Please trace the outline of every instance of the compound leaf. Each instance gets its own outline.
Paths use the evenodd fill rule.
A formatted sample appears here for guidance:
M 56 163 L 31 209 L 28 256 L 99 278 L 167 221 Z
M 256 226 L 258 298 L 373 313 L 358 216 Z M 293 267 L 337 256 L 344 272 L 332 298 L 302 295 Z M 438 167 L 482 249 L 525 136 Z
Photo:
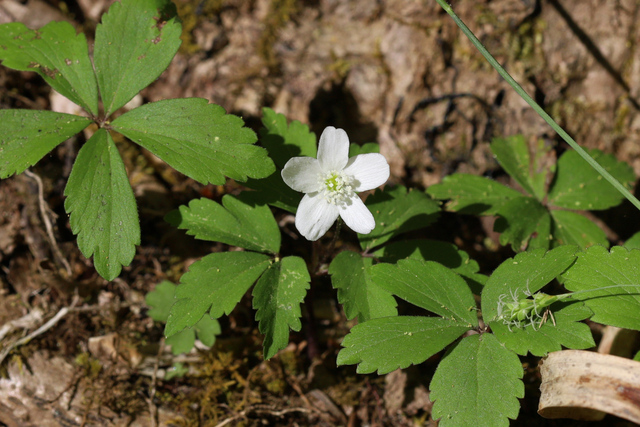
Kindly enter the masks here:
M 504 170 L 519 183 L 521 187 L 531 195 L 540 200 L 544 198 L 546 191 L 546 183 L 549 181 L 555 170 L 555 160 L 551 166 L 545 162 L 546 157 L 550 156 L 550 146 L 545 145 L 544 140 L 539 140 L 536 145 L 533 160 L 530 156 L 529 145 L 522 135 L 516 135 L 505 138 L 495 138 L 491 144 L 491 149 L 496 158 Z
M 517 197 L 504 204 L 497 212 L 500 217 L 495 221 L 494 230 L 500 233 L 500 243 L 503 245 L 511 244 L 514 251 L 522 251 L 526 249 L 534 249 L 541 248 L 548 249 L 550 245 L 551 225 L 551 218 L 547 209 L 535 199 L 531 197 Z
M 437 368 L 430 385 L 430 398 L 434 403 L 432 413 L 434 419 L 440 418 L 438 426 L 489 426 L 494 427 L 509 426 L 508 418 L 516 419 L 520 406 L 518 399 L 524 397 L 523 370 L 519 358 L 512 352 L 503 347 L 492 334 L 472 335 L 464 338 L 447 352 Z
M 293 157 L 311 157 L 315 158 L 317 154 L 316 137 L 314 133 L 309 130 L 308 126 L 296 120 L 292 121 L 288 126 L 286 117 L 282 114 L 275 113 L 272 109 L 266 107 L 262 109 L 263 115 L 262 121 L 264 128 L 260 130 L 260 142 L 268 151 L 278 168 L 282 169 L 288 160 Z
M 557 210 L 550 211 L 553 220 L 551 232 L 554 240 L 553 243 L 559 245 L 567 244 L 572 245 L 577 245 L 583 248 L 595 245 L 601 245 L 608 248 L 609 243 L 603 230 L 589 219 L 584 216 L 574 212 Z
M 188 206 L 180 206 L 178 210 L 170 212 L 166 217 L 167 222 L 180 229 L 186 229 L 188 234 L 202 240 L 216 241 L 260 252 L 276 253 L 280 250 L 281 233 L 268 205 L 253 205 L 244 201 L 244 193 L 239 197 L 228 195 L 223 196 L 221 205 L 209 199 L 204 198 L 192 200 Z
M 122 0 L 112 4 L 107 13 L 102 16 L 102 23 L 97 25 L 95 38 L 94 57 L 95 68 L 106 117 L 130 101 L 141 90 L 157 79 L 168 66 L 176 53 L 181 43 L 180 37 L 182 29 L 176 17 L 176 9 L 172 2 L 165 0 Z
M 118 276 L 122 266 L 128 266 L 135 255 L 135 246 L 140 244 L 140 229 L 135 198 L 128 179 L 122 159 L 109 133 L 103 129 L 99 129 L 84 145 L 79 152 L 68 180 L 64 193 L 66 197 L 65 208 L 70 215 L 70 225 L 74 234 L 78 235 L 78 246 L 85 257 L 89 258 L 94 254 L 94 265 L 99 274 L 109 281 Z
M 470 328 L 455 321 L 437 317 L 411 316 L 377 318 L 354 326 L 341 344 L 344 348 L 340 350 L 337 359 L 337 365 L 358 364 L 357 373 L 370 373 L 377 370 L 378 374 L 385 374 L 399 368 L 405 368 L 412 364 L 422 363 L 430 357 L 440 351 Z
M 304 259 L 297 257 L 286 257 L 279 261 L 272 263 L 258 281 L 253 291 L 253 308 L 257 310 L 255 319 L 259 321 L 259 331 L 265 335 L 263 346 L 265 360 L 271 358 L 280 350 L 288 346 L 289 330 L 300 331 L 301 327 L 300 317 L 301 315 L 300 304 L 303 300 L 310 285 L 310 278 Z
M 169 337 L 198 323 L 205 313 L 210 309 L 210 317 L 216 319 L 224 314 L 229 314 L 249 288 L 269 266 L 270 261 L 267 255 L 251 252 L 223 252 L 209 254 L 191 265 L 188 272 L 183 275 L 175 296 L 177 301 L 171 308 L 165 331 L 165 336 Z
M 478 325 L 477 315 L 475 310 L 476 306 L 473 295 L 465 281 L 458 275 L 437 262 L 407 259 L 398 261 L 397 265 L 381 263 L 371 267 L 369 273 L 373 282 L 383 289 L 415 305 L 439 315 L 465 324 L 470 328 Z
M 577 293 L 571 298 L 583 301 L 593 312 L 592 321 L 600 323 L 629 329 L 640 330 L 640 265 L 640 250 L 629 250 L 623 247 L 615 246 L 609 251 L 601 246 L 592 246 L 584 252 L 578 254 L 578 258 L 575 264 L 563 275 L 565 288 L 575 292 L 584 291 L 590 292 Z M 611 286 L 620 286 L 612 288 L 599 290 L 597 289 Z
M 522 194 L 515 190 L 505 186 L 490 179 L 478 176 L 467 174 L 456 173 L 445 177 L 441 183 L 432 186 L 428 188 L 427 193 L 436 199 L 443 200 L 450 199 L 445 208 L 449 211 L 471 214 L 494 215 L 502 206 L 513 198 L 522 197 Z
M 378 286 L 370 279 L 369 268 L 374 263 L 371 257 L 363 257 L 359 254 L 349 251 L 343 251 L 334 258 L 329 268 L 333 287 L 338 290 L 338 301 L 343 307 L 346 316 L 349 320 L 357 317 L 360 323 L 374 318 L 392 316 L 397 316 L 396 308 L 397 304 L 395 298 L 387 291 Z
M 260 178 L 266 177 L 273 173 L 275 168 L 265 149 L 252 145 L 256 140 L 255 134 L 243 125 L 243 120 L 234 115 L 226 114 L 224 109 L 201 98 L 187 98 L 166 100 L 150 103 L 134 109 L 117 118 L 112 124 L 113 129 L 121 133 L 148 150 L 182 173 L 204 184 L 210 183 L 221 185 L 225 183 L 225 176 L 241 181 L 246 181 L 247 177 Z
M 4 66 L 21 71 L 34 71 L 44 78 L 49 85 L 61 94 L 82 107 L 94 116 L 98 114 L 98 89 L 92 64 L 88 54 L 88 47 L 84 33 L 76 34 L 76 30 L 67 22 L 51 22 L 38 30 L 30 30 L 22 23 L 15 22 L 0 25 L 0 58 Z
M 409 190 L 401 186 L 391 189 L 377 190 L 374 194 L 368 197 L 365 203 L 372 213 L 375 220 L 376 226 L 370 234 L 358 234 L 362 248 L 366 250 L 381 245 L 395 236 L 408 231 L 424 228 L 437 219 L 439 211 L 438 203 L 419 191 Z
M 0 178 L 6 178 L 14 174 L 19 174 L 36 163 L 59 144 L 87 127 L 91 122 L 88 118 L 49 111 L 7 109 L 0 111 Z
M 575 151 L 571 150 L 565 152 L 558 160 L 556 176 L 549 193 L 548 198 L 549 204 L 563 208 L 581 210 L 600 210 L 609 208 L 620 204 L 625 197 L 612 187 L 601 175 L 594 171 L 592 167 L 582 160 Z M 615 178 L 626 187 L 630 188 L 636 178 L 632 168 L 627 163 L 618 161 L 613 155 L 605 154 L 598 150 L 588 150 L 589 154 L 606 170 Z

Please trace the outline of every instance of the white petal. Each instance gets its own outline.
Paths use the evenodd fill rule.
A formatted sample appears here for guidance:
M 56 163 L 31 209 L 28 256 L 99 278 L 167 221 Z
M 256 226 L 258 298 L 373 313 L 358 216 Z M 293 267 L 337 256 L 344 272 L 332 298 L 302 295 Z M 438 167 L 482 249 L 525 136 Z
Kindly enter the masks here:
M 349 144 L 349 140 L 345 131 L 341 129 L 337 129 L 329 125 L 323 132 L 320 138 L 317 157 L 321 167 L 324 172 L 334 171 L 339 171 L 343 169 L 348 162 Z
M 390 173 L 388 164 L 384 156 L 378 153 L 369 153 L 355 156 L 349 159 L 348 165 L 343 169 L 345 173 L 354 177 L 357 182 L 354 188 L 357 192 L 369 190 L 376 188 L 383 184 L 388 180 Z
M 285 165 L 281 173 L 283 179 L 286 184 L 293 189 L 300 192 L 309 193 L 319 191 L 321 188 L 319 177 L 321 173 L 320 165 L 316 159 L 309 157 L 292 157 Z
M 375 227 L 375 221 L 372 214 L 364 204 L 360 198 L 357 195 L 351 199 L 351 203 L 340 208 L 340 215 L 347 226 L 358 233 L 367 234 L 371 232 Z
M 299 232 L 308 240 L 313 241 L 317 240 L 324 235 L 333 224 L 337 218 L 339 214 L 337 206 L 328 203 L 323 197 L 316 193 L 315 195 L 305 194 L 298 207 L 295 219 L 295 225 Z

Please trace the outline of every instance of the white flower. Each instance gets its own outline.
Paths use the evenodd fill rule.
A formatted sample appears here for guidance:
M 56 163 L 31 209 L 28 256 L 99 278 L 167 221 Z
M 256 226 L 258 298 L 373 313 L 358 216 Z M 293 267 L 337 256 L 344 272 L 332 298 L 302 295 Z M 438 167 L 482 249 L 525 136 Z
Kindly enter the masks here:
M 356 193 L 373 189 L 385 183 L 389 176 L 389 166 L 383 155 L 376 153 L 363 154 L 348 158 L 349 140 L 345 130 L 327 127 L 320 136 L 317 158 L 305 157 L 295 157 L 290 159 L 282 170 L 282 178 L 287 185 L 297 191 L 306 193 L 299 205 L 295 219 L 295 224 L 300 233 L 311 242 L 317 240 L 325 234 L 335 221 L 339 215 L 351 229 L 362 234 L 370 233 L 375 228 L 375 221 L 371 213 Z

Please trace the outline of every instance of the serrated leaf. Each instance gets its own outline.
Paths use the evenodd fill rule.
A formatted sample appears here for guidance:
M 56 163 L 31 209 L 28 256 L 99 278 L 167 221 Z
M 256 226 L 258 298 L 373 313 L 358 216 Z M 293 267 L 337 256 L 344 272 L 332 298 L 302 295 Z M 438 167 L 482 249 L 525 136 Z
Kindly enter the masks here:
M 584 216 L 574 212 L 558 210 L 553 210 L 550 212 L 553 219 L 551 232 L 554 240 L 554 245 L 561 245 L 566 244 L 573 245 L 577 245 L 583 248 L 595 245 L 601 245 L 605 247 L 609 247 L 609 243 L 603 230 L 597 225 Z
M 229 314 L 249 288 L 268 267 L 270 261 L 267 255 L 250 252 L 223 252 L 209 254 L 191 265 L 188 272 L 183 275 L 176 291 L 176 302 L 171 309 L 165 330 L 165 336 L 169 337 L 182 330 L 193 326 L 198 323 L 204 314 L 210 309 L 210 317 L 216 319 L 224 314 Z
M 439 426 L 465 426 L 490 427 L 509 426 L 508 418 L 516 420 L 520 405 L 518 398 L 524 398 L 523 369 L 519 359 L 514 353 L 504 348 L 493 335 L 485 333 L 481 335 L 471 335 L 463 339 L 446 353 L 439 365 L 430 384 L 430 399 L 434 402 L 432 413 L 434 419 L 440 418 Z
M 576 262 L 563 276 L 565 280 L 564 284 L 567 289 L 575 292 L 579 291 L 594 290 L 589 292 L 577 293 L 571 298 L 583 301 L 593 312 L 592 321 L 600 323 L 629 329 L 640 330 L 640 250 L 630 250 L 616 245 L 610 252 L 602 246 L 593 246 L 579 254 Z M 625 285 L 618 288 L 595 290 L 599 288 L 618 285 Z
M 633 234 L 630 238 L 626 240 L 625 244 L 623 246 L 630 250 L 635 249 L 640 249 L 640 232 L 636 232 L 638 233 Z
M 494 230 L 500 233 L 500 243 L 503 245 L 511 244 L 514 251 L 522 251 L 528 248 L 533 249 L 541 248 L 548 249 L 550 245 L 551 225 L 551 219 L 548 210 L 535 199 L 531 197 L 519 197 L 511 200 L 499 208 L 497 213 L 500 217 L 495 221 Z
M 31 30 L 21 23 L 15 22 L 0 25 L 0 58 L 4 66 L 17 70 L 35 72 L 42 76 L 49 85 L 61 94 L 82 107 L 94 116 L 98 114 L 98 89 L 92 64 L 88 54 L 88 47 L 84 33 L 76 34 L 76 30 L 67 22 L 51 22 L 38 30 Z
M 545 145 L 544 140 L 540 140 L 536 143 L 533 160 L 529 150 L 529 145 L 522 135 L 516 135 L 505 138 L 495 138 L 491 144 L 491 150 L 502 167 L 507 173 L 519 183 L 521 187 L 531 195 L 540 200 L 544 198 L 546 191 L 546 183 L 549 181 L 555 170 L 555 162 L 549 165 L 545 158 L 549 156 L 551 147 Z
M 497 338 L 509 349 L 521 355 L 526 355 L 528 351 L 535 356 L 546 356 L 549 352 L 558 351 L 564 347 L 572 349 L 586 349 L 596 346 L 589 326 L 581 321 L 589 318 L 592 314 L 591 310 L 581 303 L 571 302 L 558 302 L 549 306 L 549 311 L 545 320 L 541 319 L 535 326 L 535 331 L 531 325 L 524 328 L 511 327 L 511 331 L 502 321 L 495 321 L 488 323 Z M 544 310 L 540 310 L 540 315 L 544 315 Z
M 365 200 L 366 205 L 372 213 L 375 220 L 376 226 L 370 234 L 358 234 L 362 248 L 367 250 L 380 245 L 400 234 L 425 227 L 437 219 L 439 211 L 439 204 L 420 191 L 408 190 L 401 186 L 379 190 Z
M 255 179 L 249 178 L 244 185 L 257 191 L 247 193 L 245 197 L 258 204 L 268 204 L 295 214 L 303 195 L 285 184 L 282 178 L 280 171 L 277 171 L 265 178 L 261 179 Z
M 427 261 L 434 261 L 444 265 L 463 277 L 467 282 L 474 293 L 479 294 L 488 277 L 479 273 L 480 268 L 477 262 L 471 259 L 467 253 L 451 243 L 426 239 L 416 239 L 403 241 L 394 242 L 384 246 L 374 253 L 382 262 L 395 263 L 401 259 L 409 258 Z
M 446 176 L 440 184 L 433 185 L 427 189 L 427 193 L 436 199 L 443 200 L 450 199 L 445 208 L 449 211 L 470 214 L 494 215 L 502 206 L 513 198 L 522 197 L 522 194 L 515 190 L 505 186 L 490 179 L 474 175 L 457 173 L 452 175 Z
M 249 129 L 243 126 L 243 121 L 239 117 L 225 113 L 224 109 L 201 98 L 187 98 L 166 100 L 150 103 L 134 109 L 117 118 L 112 124 L 113 129 L 121 133 L 148 150 L 182 173 L 204 184 L 210 183 L 221 185 L 225 183 L 225 176 L 241 181 L 246 181 L 247 177 L 260 178 L 266 177 L 273 173 L 275 168 L 265 149 L 252 145 L 256 140 L 255 134 Z
M 308 126 L 296 120 L 292 121 L 288 126 L 286 117 L 282 114 L 275 113 L 272 109 L 266 107 L 262 109 L 263 114 L 262 123 L 266 127 L 260 130 L 260 142 L 268 151 L 278 168 L 282 169 L 288 160 L 293 157 L 311 157 L 315 158 L 317 154 L 316 137 L 314 133 L 309 130 Z
M 182 28 L 176 17 L 176 9 L 172 2 L 165 0 L 122 0 L 112 4 L 107 13 L 102 16 L 102 21 L 96 28 L 94 51 L 95 71 L 104 107 L 106 117 L 127 103 L 141 90 L 157 79 L 168 66 L 176 53 L 181 43 L 180 39 Z
M 543 249 L 538 249 L 517 254 L 514 258 L 509 258 L 499 265 L 486 282 L 481 297 L 482 314 L 486 324 L 498 318 L 498 303 L 502 295 L 510 301 L 514 299 L 521 299 L 526 298 L 525 291 L 535 293 L 566 270 L 575 260 L 578 247 L 566 245 L 559 247 L 547 252 Z
M 378 143 L 371 142 L 360 145 L 355 143 L 351 143 L 349 147 L 349 157 L 353 157 L 357 155 L 363 154 L 374 153 L 380 153 L 380 148 Z
M 108 280 L 112 280 L 119 275 L 122 267 L 130 264 L 135 254 L 135 246 L 140 244 L 140 229 L 135 198 L 127 176 L 123 161 L 109 133 L 103 129 L 99 129 L 80 149 L 67 183 L 64 193 L 67 198 L 65 202 L 65 209 L 70 215 L 70 225 L 73 233 L 77 235 L 78 246 L 85 257 L 90 258 L 93 254 L 95 268 L 100 275 Z
M 186 229 L 188 234 L 202 240 L 216 241 L 260 252 L 277 253 L 280 248 L 281 236 L 279 228 L 268 206 L 264 205 L 252 205 L 244 201 L 244 197 L 239 198 L 231 195 L 225 195 L 222 199 L 222 205 L 205 198 L 192 200 L 188 206 L 180 206 L 178 210 L 170 212 L 165 218 L 170 224 L 180 229 Z
M 344 348 L 340 350 L 337 359 L 337 365 L 358 364 L 357 373 L 370 373 L 377 370 L 380 375 L 390 372 L 399 368 L 405 368 L 412 364 L 417 364 L 421 363 L 444 348 L 469 329 L 456 321 L 435 317 L 411 316 L 377 318 L 354 326 L 341 344 Z
M 200 321 L 194 326 L 195 331 L 199 340 L 207 347 L 211 347 L 215 344 L 216 338 L 221 332 L 221 328 L 218 320 L 210 317 L 205 314 Z
M 79 116 L 47 111 L 9 109 L 0 111 L 0 178 L 4 178 L 21 173 L 31 166 L 35 165 L 38 161 L 62 142 L 84 129 L 92 122 L 88 119 Z
M 396 265 L 383 263 L 370 267 L 369 272 L 372 281 L 383 289 L 403 299 L 412 304 L 439 315 L 468 325 L 469 328 L 477 326 L 476 304 L 472 294 L 467 284 L 461 277 L 439 263 L 412 259 L 399 260 Z
M 609 208 L 620 204 L 625 197 L 612 187 L 609 183 L 578 155 L 574 150 L 567 151 L 559 158 L 557 166 L 557 173 L 548 195 L 548 202 L 552 205 L 569 209 L 584 210 L 600 210 Z M 605 154 L 598 150 L 588 150 L 588 152 L 602 167 L 627 188 L 631 187 L 636 178 L 631 167 L 627 163 L 618 161 L 613 155 Z
M 171 346 L 172 354 L 177 355 L 190 352 L 194 346 L 195 342 L 195 333 L 194 329 L 185 329 L 165 339 L 165 344 Z
M 338 302 L 342 305 L 348 321 L 357 317 L 359 322 L 363 322 L 375 318 L 397 315 L 396 300 L 391 294 L 377 285 L 371 280 L 368 269 L 373 263 L 373 259 L 350 251 L 343 251 L 334 258 L 330 265 L 329 270 L 333 287 L 338 290 Z
M 253 307 L 256 311 L 256 318 L 259 322 L 259 331 L 266 335 L 263 344 L 264 358 L 268 359 L 272 357 L 280 350 L 287 346 L 289 337 L 289 328 L 298 332 L 301 328 L 300 318 L 301 314 L 300 305 L 303 301 L 310 286 L 310 277 L 304 259 L 297 257 L 286 257 L 279 261 L 272 263 L 258 281 L 253 291 Z
M 155 286 L 154 290 L 148 293 L 145 297 L 145 304 L 151 308 L 146 314 L 155 321 L 166 322 L 170 312 L 171 307 L 175 302 L 175 292 L 178 286 L 169 281 L 165 280 Z

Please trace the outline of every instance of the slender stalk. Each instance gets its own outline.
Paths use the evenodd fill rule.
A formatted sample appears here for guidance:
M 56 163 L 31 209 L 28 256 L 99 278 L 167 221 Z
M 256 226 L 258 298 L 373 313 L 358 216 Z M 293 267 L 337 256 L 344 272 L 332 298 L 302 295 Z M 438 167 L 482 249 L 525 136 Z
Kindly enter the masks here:
M 628 190 L 589 155 L 585 150 L 576 143 L 574 139 L 563 130 L 525 91 L 504 69 L 487 50 L 471 31 L 455 13 L 449 4 L 444 0 L 436 0 L 440 5 L 453 19 L 458 26 L 485 58 L 507 82 L 563 139 L 567 143 L 586 161 L 601 175 L 610 183 L 636 207 L 640 210 L 640 201 Z

